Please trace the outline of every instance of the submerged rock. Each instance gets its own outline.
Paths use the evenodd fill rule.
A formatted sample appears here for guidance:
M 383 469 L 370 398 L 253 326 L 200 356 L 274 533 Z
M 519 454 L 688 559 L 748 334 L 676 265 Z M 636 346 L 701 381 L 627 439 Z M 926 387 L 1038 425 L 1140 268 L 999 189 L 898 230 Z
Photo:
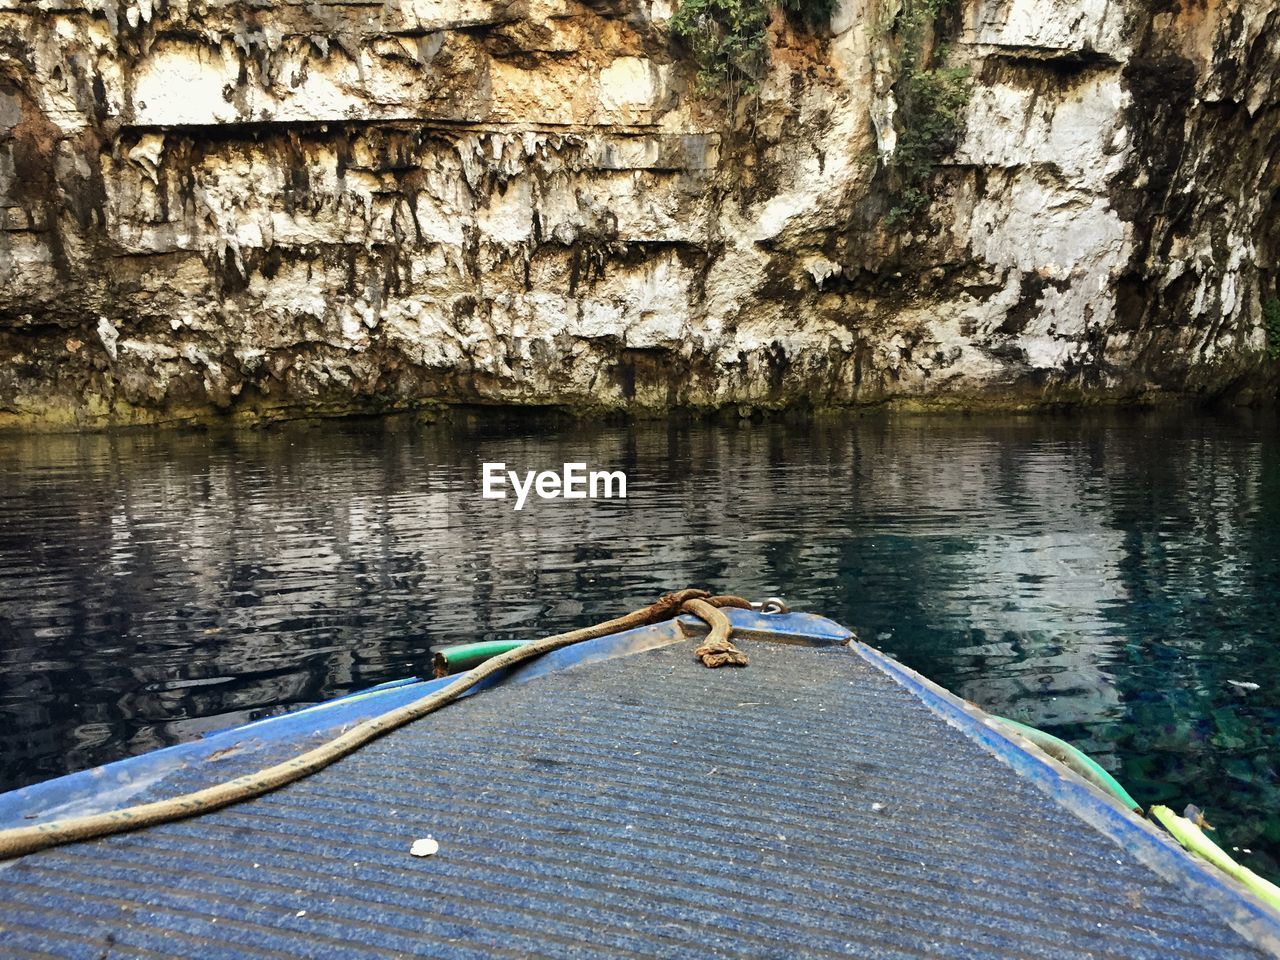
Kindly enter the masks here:
M 816 37 L 773 18 L 770 63 L 758 98 L 733 117 L 695 86 L 694 68 L 668 34 L 669 3 L 579 4 L 563 0 L 394 0 L 385 4 L 144 0 L 0 0 L 0 425 L 68 425 L 411 408 L 436 402 L 566 406 L 577 411 L 831 407 L 863 402 L 1036 404 L 1182 397 L 1275 398 L 1277 362 L 1269 357 L 1263 305 L 1279 296 L 1280 10 L 1246 0 L 1174 5 L 1145 0 L 965 0 L 948 26 L 948 63 L 968 69 L 971 88 L 957 144 L 929 178 L 926 209 L 906 223 L 893 223 L 890 168 L 901 146 L 894 0 L 844 0 Z

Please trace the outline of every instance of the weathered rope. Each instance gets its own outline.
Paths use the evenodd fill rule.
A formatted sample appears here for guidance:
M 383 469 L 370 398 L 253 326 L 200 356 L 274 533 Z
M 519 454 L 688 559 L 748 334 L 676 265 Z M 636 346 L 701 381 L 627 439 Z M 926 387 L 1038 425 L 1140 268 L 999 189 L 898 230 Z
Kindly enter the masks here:
M 88 815 L 0 831 L 0 860 L 25 855 L 48 847 L 120 833 L 205 813 L 265 794 L 321 770 L 373 740 L 445 706 L 492 674 L 524 661 L 570 645 L 664 620 L 686 611 L 703 618 L 711 625 L 711 639 L 728 643 L 729 621 L 717 606 L 751 606 L 747 602 L 735 597 L 710 597 L 706 591 L 689 589 L 667 594 L 648 607 L 593 626 L 533 641 L 486 661 L 439 690 L 382 715 L 363 721 L 339 736 L 292 759 L 226 782 L 179 796 L 99 814 Z
M 718 607 L 729 606 L 751 608 L 750 603 L 740 598 L 728 596 L 718 596 L 705 599 L 691 598 L 683 603 L 681 610 L 697 616 L 707 622 L 711 629 L 706 639 L 694 652 L 694 656 L 711 669 L 723 666 L 747 666 L 748 657 L 729 640 L 732 628 L 729 619 Z

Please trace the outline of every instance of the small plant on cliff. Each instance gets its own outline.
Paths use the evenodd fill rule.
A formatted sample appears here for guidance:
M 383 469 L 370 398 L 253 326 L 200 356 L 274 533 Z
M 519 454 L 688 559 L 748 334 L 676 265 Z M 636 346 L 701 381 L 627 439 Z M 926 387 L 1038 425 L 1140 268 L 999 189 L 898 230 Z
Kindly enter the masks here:
M 1273 297 L 1264 302 L 1262 312 L 1266 343 L 1265 349 L 1268 357 L 1274 360 L 1280 359 L 1280 298 Z
M 828 23 L 835 12 L 838 5 L 838 0 L 782 0 L 781 5 L 789 20 L 812 31 L 819 30 Z
M 956 147 L 963 128 L 965 110 L 970 96 L 969 69 L 943 66 L 947 50 L 941 46 L 931 47 L 931 34 L 936 21 L 947 12 L 948 0 L 905 0 L 896 28 L 899 38 L 897 95 L 899 136 L 890 167 L 894 203 L 884 220 L 890 228 L 915 220 L 927 207 L 930 199 L 928 188 L 938 163 Z
M 754 95 L 758 90 L 767 57 L 767 33 L 769 10 L 764 0 L 681 0 L 670 25 L 672 33 L 688 44 L 698 64 L 698 84 L 703 93 L 721 95 L 732 113 L 741 97 Z

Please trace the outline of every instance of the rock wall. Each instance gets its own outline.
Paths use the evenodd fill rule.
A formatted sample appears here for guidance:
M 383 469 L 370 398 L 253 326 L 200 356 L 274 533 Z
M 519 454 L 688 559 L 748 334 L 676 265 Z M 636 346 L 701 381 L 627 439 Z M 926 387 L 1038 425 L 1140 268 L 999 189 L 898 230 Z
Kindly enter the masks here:
M 973 80 L 964 137 L 935 175 L 928 215 L 911 229 L 887 227 L 885 161 L 894 151 L 896 0 L 843 0 L 828 28 L 811 36 L 774 17 L 770 66 L 758 100 L 730 123 L 722 106 L 696 90 L 692 65 L 667 33 L 668 0 L 0 0 L 0 425 L 47 426 L 404 408 L 444 402 L 565 406 L 580 411 L 843 406 L 863 402 L 1006 404 L 1185 397 L 1274 398 L 1279 364 L 1268 357 L 1262 305 L 1280 291 L 1280 6 L 1253 0 L 964 0 L 946 29 L 949 62 L 968 66 Z

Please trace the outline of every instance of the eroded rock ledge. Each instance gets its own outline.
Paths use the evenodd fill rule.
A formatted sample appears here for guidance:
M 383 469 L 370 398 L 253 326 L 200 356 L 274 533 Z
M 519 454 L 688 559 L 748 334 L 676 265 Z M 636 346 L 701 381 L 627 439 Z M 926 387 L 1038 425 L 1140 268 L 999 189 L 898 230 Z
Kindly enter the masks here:
M 882 401 L 1025 404 L 1186 397 L 1275 398 L 1278 362 L 1268 358 L 1263 304 L 1280 295 L 1280 9 L 1248 0 L 966 0 L 952 28 L 951 62 L 969 65 L 973 81 L 964 140 L 937 176 L 926 227 L 889 229 L 876 133 L 894 107 L 883 67 L 897 0 L 845 0 L 820 37 L 800 36 L 776 18 L 771 62 L 754 123 L 729 131 L 722 109 L 694 93 L 692 70 L 669 39 L 665 1 L 449 0 L 0 0 L 0 425 L 56 426 L 411 407 L 440 402 L 560 405 L 579 410 L 823 406 Z

